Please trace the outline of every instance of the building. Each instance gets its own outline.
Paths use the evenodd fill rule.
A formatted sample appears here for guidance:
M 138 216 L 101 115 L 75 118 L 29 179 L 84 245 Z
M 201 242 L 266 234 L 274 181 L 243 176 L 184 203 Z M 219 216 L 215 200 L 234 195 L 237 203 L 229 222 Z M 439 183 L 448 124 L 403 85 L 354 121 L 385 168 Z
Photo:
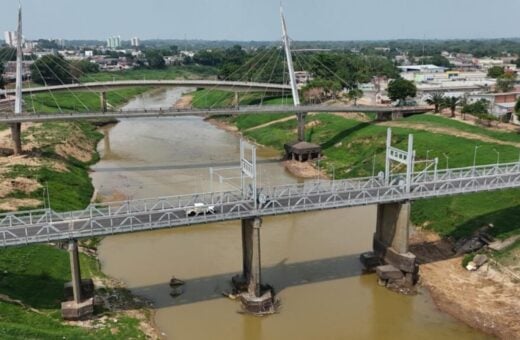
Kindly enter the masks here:
M 427 65 L 416 65 L 398 66 L 399 70 L 403 73 L 443 73 L 445 72 L 445 68 L 434 65 L 429 64 Z
M 121 47 L 121 37 L 119 36 L 114 36 L 107 39 L 107 48 L 112 49 L 116 49 Z
M 17 32 L 13 31 L 8 31 L 4 32 L 4 38 L 5 42 L 8 46 L 15 47 L 16 47 L 17 43 Z
M 16 78 L 16 73 L 17 65 L 16 61 L 9 61 L 4 64 L 5 69 L 4 72 L 4 78 L 10 81 L 14 81 Z M 22 78 L 25 79 L 29 79 L 30 77 L 31 71 L 31 65 L 35 62 L 31 61 L 23 61 L 22 64 Z
M 140 45 L 140 39 L 137 37 L 135 37 L 131 39 L 131 46 L 134 47 L 139 47 Z
M 502 67 L 504 66 L 504 61 L 500 59 L 482 58 L 474 60 L 474 64 L 479 68 L 486 71 L 495 66 Z
M 305 71 L 295 71 L 294 73 L 296 82 L 299 88 L 301 88 L 311 81 L 313 80 L 313 78 L 311 74 L 309 72 Z
M 474 103 L 480 100 L 484 99 L 490 103 L 489 110 L 491 114 L 499 118 L 509 115 L 513 113 L 514 107 L 517 101 L 520 97 L 520 91 L 514 91 L 516 92 L 500 93 L 492 93 L 480 94 L 468 95 L 467 100 L 469 104 Z

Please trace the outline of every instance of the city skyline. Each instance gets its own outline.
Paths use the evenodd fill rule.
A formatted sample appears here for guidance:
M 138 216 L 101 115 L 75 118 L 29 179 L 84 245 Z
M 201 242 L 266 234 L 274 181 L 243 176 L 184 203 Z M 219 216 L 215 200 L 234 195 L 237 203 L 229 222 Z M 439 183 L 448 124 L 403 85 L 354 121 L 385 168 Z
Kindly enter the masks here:
M 88 3 L 73 3 L 63 0 L 27 0 L 22 2 L 24 7 L 24 34 L 28 39 L 55 38 L 86 40 L 105 40 L 109 36 L 120 35 L 124 41 L 137 36 L 143 40 L 158 39 L 199 39 L 204 40 L 269 41 L 278 40 L 281 34 L 278 13 L 279 1 L 269 0 L 260 3 L 250 3 L 243 0 L 230 0 L 226 2 L 196 0 L 186 3 L 155 0 L 150 3 L 137 3 L 130 6 L 125 2 L 118 0 L 109 3 L 93 0 Z M 308 0 L 301 1 L 287 0 L 283 2 L 291 36 L 294 40 L 325 40 L 329 41 L 354 40 L 433 39 L 479 39 L 520 37 L 520 30 L 515 26 L 516 14 L 520 12 L 520 2 L 513 0 L 502 0 L 501 16 L 490 16 L 484 0 L 461 0 L 454 3 L 447 0 L 439 0 L 433 5 L 423 0 L 393 0 L 382 3 L 376 0 L 369 0 L 359 4 L 351 1 L 328 0 L 319 2 Z M 0 31 L 13 31 L 16 27 L 17 1 L 10 0 L 0 13 Z

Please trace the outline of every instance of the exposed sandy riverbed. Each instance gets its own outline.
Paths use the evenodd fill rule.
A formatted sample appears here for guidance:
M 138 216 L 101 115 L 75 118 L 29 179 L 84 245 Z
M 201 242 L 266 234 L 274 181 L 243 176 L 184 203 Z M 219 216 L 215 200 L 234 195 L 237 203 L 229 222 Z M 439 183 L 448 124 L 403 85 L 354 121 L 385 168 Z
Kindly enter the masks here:
M 494 264 L 486 264 L 477 271 L 471 273 L 462 267 L 462 257 L 454 257 L 452 244 L 431 232 L 417 231 L 411 237 L 412 249 L 421 264 L 420 269 L 421 284 L 428 289 L 437 307 L 441 310 L 464 322 L 473 327 L 503 339 L 520 339 L 520 284 L 513 281 L 510 276 L 501 272 Z

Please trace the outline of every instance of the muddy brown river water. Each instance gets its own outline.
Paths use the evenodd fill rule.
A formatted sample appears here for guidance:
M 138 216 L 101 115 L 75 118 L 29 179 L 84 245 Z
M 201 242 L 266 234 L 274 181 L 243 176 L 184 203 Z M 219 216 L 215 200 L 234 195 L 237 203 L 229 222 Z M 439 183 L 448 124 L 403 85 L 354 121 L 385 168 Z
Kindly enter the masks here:
M 239 221 L 177 229 L 105 237 L 100 248 L 100 257 L 104 272 L 125 282 L 135 294 L 145 297 L 154 303 L 156 324 L 169 339 L 432 339 L 484 339 L 488 337 L 437 311 L 427 292 L 422 291 L 416 296 L 401 296 L 378 286 L 374 275 L 363 275 L 358 255 L 370 249 L 375 225 L 375 207 L 365 207 L 264 218 L 262 232 L 262 252 L 263 280 L 276 288 L 283 303 L 279 314 L 261 318 L 241 314 L 239 303 L 223 297 L 222 292 L 228 290 L 231 277 L 241 270 L 241 238 Z M 99 194 L 104 197 L 137 198 L 172 195 L 230 188 L 229 184 L 210 181 L 208 163 L 221 164 L 239 161 L 238 137 L 218 129 L 197 117 L 175 118 L 122 120 L 118 125 L 105 128 L 106 139 L 98 144 L 102 159 L 95 167 L 92 177 Z M 183 89 L 174 89 L 143 95 L 130 103 L 129 107 L 152 106 L 167 107 L 178 99 Z M 259 164 L 259 183 L 266 185 L 298 181 L 285 171 L 279 163 L 268 162 Z M 173 275 L 186 281 L 185 294 L 175 298 L 170 297 L 168 282 Z M 273 150 L 258 149 L 259 159 L 269 159 L 277 156 Z

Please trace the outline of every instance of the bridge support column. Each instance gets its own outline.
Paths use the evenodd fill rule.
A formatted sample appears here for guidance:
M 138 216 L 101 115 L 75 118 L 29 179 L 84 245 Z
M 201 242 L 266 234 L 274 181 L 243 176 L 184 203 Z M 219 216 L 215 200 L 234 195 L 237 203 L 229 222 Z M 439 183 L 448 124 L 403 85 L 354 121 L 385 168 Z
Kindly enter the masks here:
M 11 126 L 11 131 L 13 147 L 13 154 L 16 155 L 20 155 L 22 152 L 21 131 L 21 123 L 12 123 Z
M 102 91 L 104 92 L 100 92 L 100 106 L 101 110 L 103 113 L 107 112 L 107 107 L 106 92 Z
M 80 303 L 82 298 L 81 293 L 81 274 L 79 258 L 78 244 L 77 240 L 70 240 L 69 243 L 68 250 L 70 254 L 70 264 L 71 270 L 72 286 L 74 302 Z
M 244 310 L 256 315 L 262 315 L 274 313 L 276 302 L 273 289 L 268 285 L 262 285 L 261 280 L 261 255 L 260 232 L 262 223 L 262 219 L 258 217 L 254 217 L 241 220 L 243 265 L 242 274 L 234 276 L 232 280 L 235 292 L 239 294 Z
M 237 109 L 240 105 L 240 97 L 238 92 L 235 92 L 234 95 L 234 104 Z
M 81 274 L 79 258 L 78 241 L 73 239 L 69 241 L 68 249 L 70 257 L 70 264 L 72 281 L 65 284 L 65 295 L 69 300 L 62 303 L 61 307 L 62 313 L 62 317 L 66 320 L 77 320 L 86 319 L 92 316 L 93 312 L 93 296 L 94 288 L 92 280 L 81 280 Z
M 377 221 L 376 230 L 373 240 L 373 245 L 372 264 L 377 264 L 383 263 L 387 264 L 376 268 L 381 283 L 390 288 L 413 287 L 417 280 L 418 268 L 415 255 L 409 252 L 409 236 L 410 214 L 411 206 L 409 202 L 397 203 L 379 204 L 377 211 Z M 362 261 L 368 268 L 370 266 L 369 262 L 370 255 L 363 254 Z
M 298 113 L 297 116 L 298 126 L 297 124 L 298 138 L 298 142 L 304 142 L 305 140 L 305 123 L 306 113 Z

